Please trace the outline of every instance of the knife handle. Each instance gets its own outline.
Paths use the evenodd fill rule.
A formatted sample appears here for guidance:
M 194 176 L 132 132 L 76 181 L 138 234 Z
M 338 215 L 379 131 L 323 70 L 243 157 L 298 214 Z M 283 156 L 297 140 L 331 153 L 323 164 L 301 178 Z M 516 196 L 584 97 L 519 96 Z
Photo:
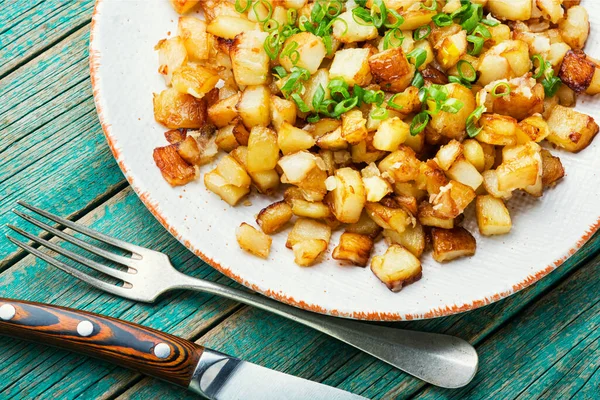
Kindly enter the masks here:
M 135 370 L 147 375 L 187 388 L 204 349 L 192 342 L 150 328 L 105 316 L 67 308 L 18 300 L 0 298 L 0 335 L 4 335 L 50 345 L 97 358 L 121 366 Z

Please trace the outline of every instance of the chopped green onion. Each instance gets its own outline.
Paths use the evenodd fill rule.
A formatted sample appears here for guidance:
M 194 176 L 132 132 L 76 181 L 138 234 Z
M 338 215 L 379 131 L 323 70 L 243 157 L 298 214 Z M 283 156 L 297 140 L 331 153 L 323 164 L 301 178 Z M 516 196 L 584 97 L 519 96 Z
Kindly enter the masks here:
M 479 22 L 482 18 L 483 14 L 483 9 L 481 5 L 477 4 L 471 3 L 469 8 L 466 13 L 462 16 L 461 20 L 461 24 L 462 28 L 468 32 L 472 32 L 476 27 Z
M 417 48 L 406 55 L 407 59 L 412 62 L 417 69 L 426 61 L 427 57 L 427 52 L 421 48 Z
M 340 102 L 335 106 L 333 114 L 335 117 L 339 117 L 339 116 L 355 107 L 358 103 L 358 98 L 356 97 L 351 97 L 353 98 L 346 99 Z
M 414 31 L 413 36 L 414 40 L 417 41 L 425 39 L 431 34 L 431 28 L 429 25 L 425 25 L 418 28 Z
M 330 0 L 327 5 L 326 10 L 326 15 L 330 18 L 334 18 L 341 14 L 343 10 L 343 6 L 341 1 L 339 0 Z
M 441 106 L 441 111 L 447 112 L 452 114 L 456 114 L 459 111 L 464 107 L 464 103 L 463 102 L 459 100 L 454 98 L 450 98 L 445 101 Z
M 340 100 L 345 99 L 349 99 L 351 96 L 349 92 L 349 86 L 347 82 L 342 78 L 334 78 L 329 82 L 328 87 L 331 95 L 334 99 L 338 99 Z
M 383 25 L 387 28 L 390 29 L 395 29 L 400 27 L 404 22 L 404 17 L 401 16 L 397 11 L 390 9 L 389 8 L 388 12 L 390 16 L 392 16 L 395 21 L 394 23 L 389 22 L 388 23 L 389 19 L 385 20 Z
M 314 123 L 318 122 L 321 118 L 318 114 L 314 114 L 307 117 L 307 121 L 310 123 Z
M 270 19 L 263 23 L 263 29 L 265 32 L 269 32 L 278 31 L 280 26 L 279 22 L 277 20 L 270 18 L 272 19 Z
M 488 29 L 483 25 L 482 24 L 478 24 L 475 28 L 472 33 L 472 35 L 476 35 L 479 34 L 482 38 L 486 39 L 490 39 L 492 36 Z
M 320 113 L 330 117 L 335 117 L 334 111 L 335 107 L 338 104 L 333 100 L 329 99 L 325 99 L 322 103 L 319 109 Z M 333 106 L 333 110 L 331 109 Z
M 367 26 L 371 26 L 373 21 L 371 15 L 371 13 L 366 9 L 361 7 L 357 7 L 352 10 L 352 13 L 354 21 L 360 25 Z
M 385 108 L 377 106 L 370 113 L 370 117 L 373 119 L 378 120 L 382 120 L 387 118 L 388 116 L 388 110 Z
M 461 79 L 470 83 L 474 82 L 477 78 L 476 71 L 472 64 L 465 60 L 460 60 L 457 64 L 457 70 L 459 75 Z
M 403 106 L 401 105 L 396 104 L 395 101 L 398 96 L 402 94 L 403 93 L 396 93 L 388 100 L 387 105 L 389 107 L 394 109 L 399 110 L 403 109 Z
M 424 79 L 421 73 L 417 71 L 416 73 L 415 73 L 410 85 L 418 88 L 422 88 L 424 84 Z
M 492 97 L 496 98 L 501 97 L 508 96 L 511 92 L 511 88 L 509 83 L 507 82 L 499 82 L 492 88 L 491 93 Z M 506 88 L 499 92 L 497 90 L 501 88 Z
M 269 35 L 265 40 L 263 45 L 264 51 L 268 54 L 269 58 L 273 60 L 277 58 L 279 54 L 281 47 L 281 37 L 278 31 L 272 31 Z
M 327 13 L 327 11 L 323 6 L 322 1 L 316 1 L 313 6 L 310 17 L 311 21 L 315 22 L 319 22 L 324 19 Z
M 294 93 L 290 95 L 292 99 L 295 102 L 298 107 L 298 109 L 302 112 L 307 113 L 305 112 L 310 112 L 310 108 L 308 106 L 302 99 L 298 93 Z
M 466 131 L 469 137 L 473 138 L 479 134 L 483 128 L 476 126 L 476 122 L 480 119 L 482 115 L 486 110 L 485 106 L 481 105 L 474 110 L 467 118 L 466 123 Z
M 258 0 L 253 4 L 252 8 L 254 12 L 257 21 L 261 23 L 263 23 L 267 21 L 271 18 L 273 12 L 273 8 L 271 4 L 266 0 Z M 267 12 L 267 16 L 261 19 L 259 15 L 259 12 L 257 8 L 258 5 L 263 5 L 268 10 Z
M 449 83 L 457 83 L 462 85 L 470 89 L 472 88 L 472 84 L 467 81 L 465 81 L 458 77 L 454 76 L 449 76 L 448 79 Z
M 273 72 L 272 72 L 274 76 L 275 76 L 279 79 L 285 78 L 287 76 L 287 72 L 284 67 L 280 66 L 276 66 L 272 68 Z
M 448 90 L 446 86 L 434 84 L 432 84 L 428 89 L 428 97 L 432 99 L 437 103 L 441 104 L 441 103 L 445 102 L 449 95 Z
M 403 44 L 404 38 L 403 34 L 401 30 L 397 28 L 386 31 L 384 38 L 383 49 L 386 50 L 390 48 L 400 47 Z
M 250 0 L 236 0 L 235 5 L 235 10 L 239 13 L 245 13 L 250 7 L 252 3 L 252 1 Z
M 430 6 L 426 6 L 425 3 L 425 1 L 421 2 L 420 6 L 421 6 L 422 9 L 430 10 L 431 11 L 435 11 L 437 8 L 437 0 L 433 0 Z
M 413 117 L 413 119 L 410 125 L 410 132 L 411 136 L 415 136 L 422 132 L 426 127 L 429 122 L 430 118 L 429 116 L 430 115 L 425 112 L 421 112 Z
M 358 99 L 358 105 L 360 106 L 363 102 L 364 95 L 366 90 L 356 84 L 353 88 L 353 97 L 357 97 Z
M 378 105 L 381 105 L 385 99 L 385 93 L 381 90 L 376 91 L 370 90 L 365 90 L 363 96 L 362 100 L 366 103 L 368 104 L 372 104 L 374 103 Z
M 544 79 L 541 83 L 544 88 L 546 97 L 553 97 L 561 86 L 562 82 L 560 78 L 555 76 L 552 76 L 549 78 Z
M 291 8 L 287 10 L 287 24 L 294 26 L 297 20 L 297 12 L 295 9 L 291 9 Z
M 472 35 L 468 35 L 467 37 L 467 41 L 473 44 L 473 48 L 467 52 L 469 53 L 467 54 L 474 56 L 478 56 L 481 52 L 483 48 L 485 40 L 481 37 Z
M 323 101 L 325 97 L 325 90 L 321 84 L 319 84 L 319 85 L 315 91 L 312 101 L 312 103 L 314 110 L 319 110 Z
M 532 62 L 533 66 L 538 70 L 533 74 L 533 78 L 538 79 L 545 75 L 544 74 L 546 68 L 546 64 L 543 58 L 540 54 L 537 54 L 532 57 Z M 536 68 L 535 62 L 537 61 L 538 62 L 538 66 Z
M 293 65 L 296 65 L 300 59 L 300 55 L 297 49 L 299 45 L 296 41 L 292 41 L 281 51 L 280 58 L 289 58 Z
M 489 19 L 482 19 L 480 22 L 488 26 L 493 27 L 500 25 L 500 22 L 495 20 Z
M 439 13 L 432 17 L 432 21 L 439 27 L 444 27 L 449 26 L 453 24 L 453 21 L 451 17 L 447 14 L 441 13 Z
M 304 68 L 298 67 L 293 67 L 291 73 L 287 79 L 285 83 L 281 89 L 281 91 L 287 98 L 290 93 L 295 92 L 302 88 L 302 81 L 307 81 L 310 77 L 310 72 Z
M 455 18 L 459 18 L 462 17 L 469 9 L 471 4 L 467 3 L 465 4 L 464 4 L 459 8 L 450 14 L 450 17 L 453 21 Z

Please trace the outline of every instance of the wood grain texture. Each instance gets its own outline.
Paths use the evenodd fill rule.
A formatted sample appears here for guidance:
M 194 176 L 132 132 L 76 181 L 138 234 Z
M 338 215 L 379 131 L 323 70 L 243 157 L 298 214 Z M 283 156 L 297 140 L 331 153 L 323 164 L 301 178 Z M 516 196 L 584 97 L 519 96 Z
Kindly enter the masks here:
M 27 340 L 56 347 L 113 363 L 171 383 L 184 388 L 188 387 L 203 352 L 203 348 L 187 340 L 136 324 L 79 310 L 20 300 L 0 298 L 0 307 L 13 307 L 15 314 L 10 320 L 4 321 L 0 320 L 0 335 Z M 84 334 L 79 333 L 80 323 L 87 323 L 91 325 L 90 333 Z M 167 352 L 164 356 L 156 355 L 157 346 L 166 346 Z

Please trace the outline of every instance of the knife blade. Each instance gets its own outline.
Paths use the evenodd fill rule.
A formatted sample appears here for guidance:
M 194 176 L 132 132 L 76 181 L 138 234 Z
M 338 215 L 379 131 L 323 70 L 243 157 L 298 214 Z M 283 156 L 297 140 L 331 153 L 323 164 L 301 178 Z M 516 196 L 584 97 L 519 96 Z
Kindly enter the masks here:
M 203 347 L 187 340 L 150 328 L 105 316 L 68 308 L 19 300 L 0 298 L 0 334 L 54 346 L 104 360 L 180 386 L 215 400 L 264 400 L 277 399 L 298 400 L 311 399 L 356 400 L 365 398 L 338 389 L 259 366 Z

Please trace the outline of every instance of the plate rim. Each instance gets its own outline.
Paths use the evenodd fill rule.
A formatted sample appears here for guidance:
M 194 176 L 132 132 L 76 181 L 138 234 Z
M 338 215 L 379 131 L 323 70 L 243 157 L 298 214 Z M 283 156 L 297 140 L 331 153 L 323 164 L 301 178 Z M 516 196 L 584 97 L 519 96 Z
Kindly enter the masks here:
M 469 311 L 491 304 L 508 297 L 532 285 L 559 267 L 585 245 L 589 240 L 600 228 L 600 215 L 596 220 L 580 238 L 571 249 L 552 263 L 525 278 L 504 291 L 460 305 L 449 305 L 433 308 L 426 312 L 417 314 L 385 312 L 341 312 L 335 309 L 329 309 L 317 304 L 312 304 L 269 289 L 264 289 L 250 282 L 233 272 L 231 268 L 220 264 L 209 257 L 183 237 L 173 225 L 159 211 L 149 192 L 145 191 L 135 183 L 135 173 L 127 167 L 126 163 L 120 156 L 120 152 L 116 144 L 117 140 L 111 133 L 111 125 L 105 120 L 101 102 L 102 96 L 98 79 L 101 54 L 94 44 L 97 33 L 96 21 L 100 18 L 99 7 L 104 0 L 95 0 L 91 23 L 89 49 L 89 61 L 90 77 L 96 112 L 105 137 L 114 158 L 129 184 L 147 209 L 170 234 L 198 257 L 210 266 L 231 279 L 261 294 L 288 305 L 316 313 L 351 319 L 370 321 L 402 321 L 438 318 Z

